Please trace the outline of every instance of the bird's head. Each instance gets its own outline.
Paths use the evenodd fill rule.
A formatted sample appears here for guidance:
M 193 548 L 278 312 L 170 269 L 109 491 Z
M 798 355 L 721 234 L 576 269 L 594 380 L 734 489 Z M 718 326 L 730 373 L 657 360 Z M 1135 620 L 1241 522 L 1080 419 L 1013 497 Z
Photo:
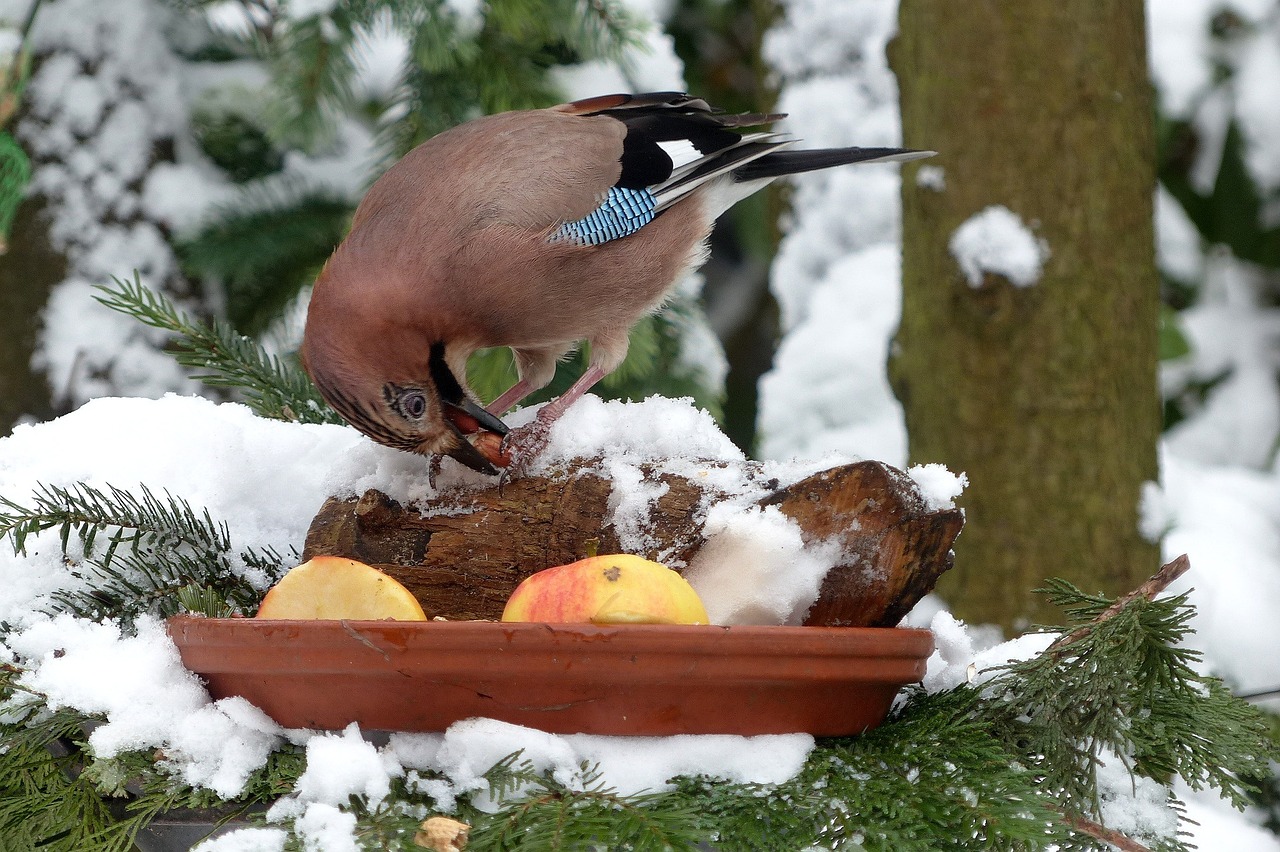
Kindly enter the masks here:
M 431 345 L 426 365 L 417 378 L 390 378 L 378 370 L 378 359 L 341 359 L 324 346 L 308 345 L 304 338 L 303 362 L 324 399 L 351 425 L 378 443 L 417 454 L 446 454 L 483 473 L 496 474 L 503 463 L 499 445 L 508 430 L 504 422 L 488 412 L 466 392 L 445 361 L 443 344 Z

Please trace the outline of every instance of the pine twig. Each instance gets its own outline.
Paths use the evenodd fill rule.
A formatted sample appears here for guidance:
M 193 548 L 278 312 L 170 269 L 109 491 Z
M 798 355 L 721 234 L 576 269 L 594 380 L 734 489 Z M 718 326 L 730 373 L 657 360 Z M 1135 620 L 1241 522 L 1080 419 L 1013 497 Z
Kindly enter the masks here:
M 1078 815 L 1063 813 L 1062 818 L 1066 825 L 1075 830 L 1115 847 L 1123 852 L 1153 852 L 1150 848 L 1117 831 L 1094 821 Z M 1185 556 L 1179 558 L 1185 559 Z
M 1085 636 L 1100 624 L 1115 616 L 1131 603 L 1140 598 L 1152 600 L 1175 580 L 1191 569 L 1188 554 L 1182 554 L 1164 565 L 1154 574 L 1134 590 L 1119 598 L 1095 617 L 1093 621 L 1059 637 L 1046 649 L 1047 653 L 1061 654 L 1065 648 Z
M 115 279 L 116 288 L 99 287 L 100 293 L 94 297 L 103 305 L 175 336 L 175 358 L 181 366 L 205 371 L 193 377 L 209 385 L 235 388 L 243 394 L 245 403 L 262 417 L 311 423 L 342 423 L 341 419 L 327 404 L 304 373 L 283 359 L 268 353 L 253 341 L 216 319 L 206 323 L 192 319 L 161 293 L 144 288 L 136 271 L 132 280 Z

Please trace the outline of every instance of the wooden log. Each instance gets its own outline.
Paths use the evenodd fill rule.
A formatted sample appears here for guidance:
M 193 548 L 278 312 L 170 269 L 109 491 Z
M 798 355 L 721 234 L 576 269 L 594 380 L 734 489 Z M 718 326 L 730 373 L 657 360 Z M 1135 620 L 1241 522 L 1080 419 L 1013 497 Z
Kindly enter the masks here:
M 429 615 L 451 619 L 498 619 L 513 588 L 528 574 L 598 553 L 622 552 L 619 534 L 610 523 L 609 499 L 613 486 L 589 460 L 550 477 L 527 477 L 479 491 L 445 493 L 424 504 L 404 507 L 377 490 L 352 498 L 329 498 L 313 521 L 304 548 L 304 558 L 325 554 L 347 556 L 373 565 L 400 580 L 420 601 Z M 964 523 L 960 510 L 930 511 L 914 482 L 905 473 L 878 462 L 866 461 L 827 470 L 784 488 L 774 482 L 760 506 L 773 506 L 796 522 L 807 542 L 837 540 L 844 555 L 828 574 L 805 624 L 856 626 L 889 626 L 897 623 L 952 565 L 951 545 Z M 705 542 L 702 529 L 707 507 L 726 496 L 702 482 L 645 468 L 646 482 L 662 492 L 651 504 L 646 530 L 658 547 L 643 556 L 657 557 L 677 570 L 690 563 Z

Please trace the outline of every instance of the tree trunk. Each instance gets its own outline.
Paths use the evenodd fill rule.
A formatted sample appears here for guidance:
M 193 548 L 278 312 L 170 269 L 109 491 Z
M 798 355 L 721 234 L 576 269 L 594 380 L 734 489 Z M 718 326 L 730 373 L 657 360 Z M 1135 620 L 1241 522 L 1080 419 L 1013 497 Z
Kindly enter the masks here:
M 19 209 L 15 219 L 8 250 L 0 259 L 0 435 L 7 434 L 18 420 L 26 415 L 45 420 L 56 412 L 45 376 L 31 369 L 31 359 L 36 346 L 40 323 L 40 312 L 46 303 L 52 286 L 63 279 L 66 265 L 64 258 L 48 245 L 45 222 L 41 219 L 42 204 L 29 198 Z
M 903 316 L 890 373 L 906 413 L 912 461 L 939 461 L 968 474 L 966 534 L 956 543 L 957 569 L 938 589 L 965 619 L 1016 627 L 1057 617 L 1033 591 L 1046 577 L 1061 576 L 1087 589 L 1120 593 L 1138 584 L 1158 560 L 1157 548 L 1137 530 L 1141 484 L 1157 478 L 1156 446 L 1160 425 L 1156 369 L 1158 293 L 1153 244 L 1154 143 L 1152 94 L 1147 72 L 1142 2 L 1111 0 L 1088 4 L 1038 0 L 956 4 L 942 0 L 902 0 L 891 58 L 900 86 L 905 143 L 942 152 L 928 164 L 944 167 L 945 188 L 918 185 L 909 169 L 903 180 Z M 1020 288 L 990 273 L 978 288 L 968 285 L 947 245 L 963 221 L 997 203 L 1019 215 L 1051 251 L 1038 284 Z

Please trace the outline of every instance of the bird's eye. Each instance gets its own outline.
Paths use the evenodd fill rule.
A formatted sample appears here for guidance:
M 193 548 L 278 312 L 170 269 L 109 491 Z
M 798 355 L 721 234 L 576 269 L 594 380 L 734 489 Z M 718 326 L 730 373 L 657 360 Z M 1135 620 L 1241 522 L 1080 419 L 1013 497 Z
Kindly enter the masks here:
M 413 419 L 419 419 L 426 413 L 427 403 L 425 396 L 421 391 L 410 390 L 403 393 L 397 401 L 399 409 L 404 416 Z

